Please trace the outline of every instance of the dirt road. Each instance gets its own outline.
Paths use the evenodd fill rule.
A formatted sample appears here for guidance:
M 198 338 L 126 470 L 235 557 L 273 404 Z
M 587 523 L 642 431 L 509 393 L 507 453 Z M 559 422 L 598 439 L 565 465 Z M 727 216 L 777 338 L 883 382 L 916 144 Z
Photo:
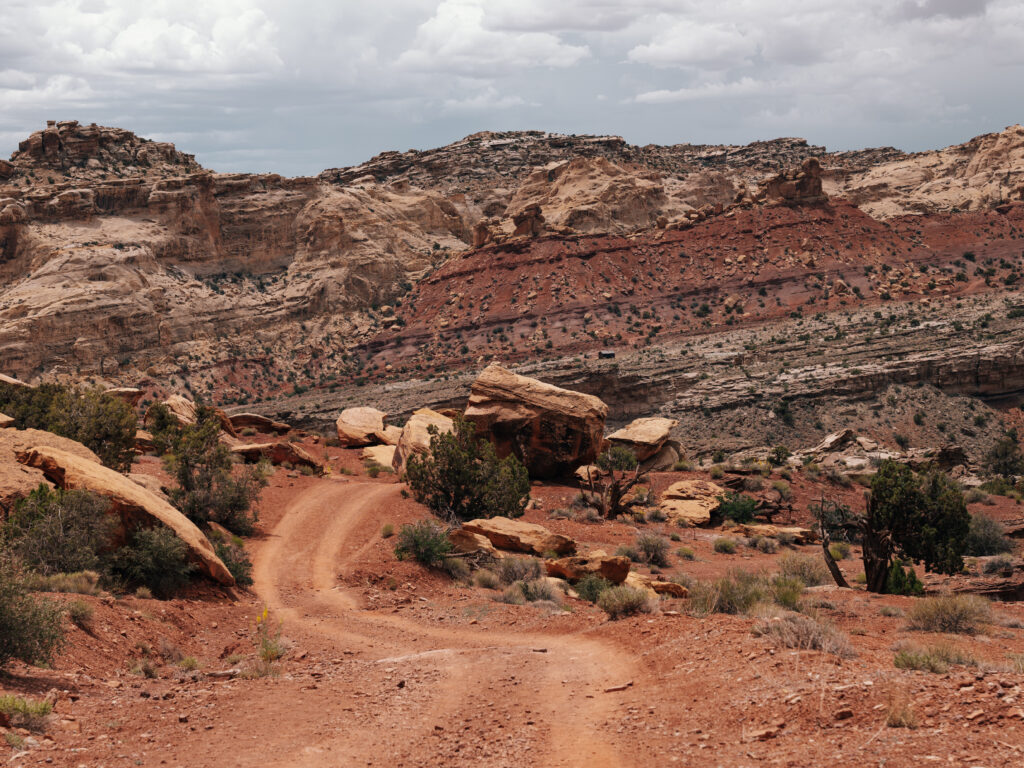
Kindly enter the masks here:
M 270 537 L 257 552 L 254 569 L 255 589 L 298 646 L 324 657 L 355 656 L 365 669 L 364 687 L 353 691 L 338 683 L 329 702 L 315 695 L 259 703 L 260 714 L 283 738 L 276 744 L 267 744 L 251 762 L 236 755 L 237 764 L 325 766 L 381 764 L 400 765 L 508 765 L 587 766 L 594 768 L 631 765 L 638 755 L 623 752 L 608 736 L 615 732 L 615 702 L 603 689 L 637 677 L 634 661 L 604 643 L 578 635 L 515 634 L 447 628 L 360 607 L 358 599 L 339 587 L 339 577 L 379 535 L 380 513 L 399 495 L 399 486 L 325 480 L 294 499 Z M 382 692 L 381 677 L 391 684 Z

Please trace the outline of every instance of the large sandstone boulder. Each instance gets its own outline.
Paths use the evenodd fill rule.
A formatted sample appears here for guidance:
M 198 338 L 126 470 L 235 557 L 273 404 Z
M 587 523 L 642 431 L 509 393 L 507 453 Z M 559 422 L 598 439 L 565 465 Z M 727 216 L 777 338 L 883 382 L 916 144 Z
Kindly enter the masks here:
M 275 421 L 265 416 L 252 413 L 231 414 L 228 419 L 235 431 L 239 432 L 243 429 L 252 429 L 264 434 L 285 434 L 290 431 L 291 427 L 286 423 Z
M 24 465 L 17 460 L 17 453 L 37 445 L 59 448 L 89 461 L 100 463 L 100 459 L 90 450 L 78 442 L 44 431 L 32 429 L 19 430 L 12 428 L 0 429 L 0 516 L 4 517 L 12 511 L 16 502 L 26 496 L 41 484 L 52 485 L 46 478 L 42 471 Z
M 232 453 L 240 456 L 246 461 L 252 463 L 266 457 L 274 466 L 286 463 L 296 466 L 307 466 L 319 472 L 324 472 L 324 463 L 300 445 L 285 441 L 269 443 L 241 444 L 231 448 Z
M 671 429 L 678 425 L 678 420 L 660 417 L 637 418 L 628 425 L 610 435 L 607 439 L 614 445 L 620 445 L 632 451 L 640 462 L 644 462 L 658 453 L 669 439 Z
M 362 449 L 360 456 L 362 460 L 371 462 L 382 467 L 391 468 L 393 464 L 396 447 L 392 445 L 379 445 L 377 446 L 368 446 Z
M 485 536 L 497 549 L 522 552 L 540 555 L 550 551 L 560 555 L 570 555 L 576 552 L 576 543 L 568 537 L 553 533 L 542 526 L 498 516 L 484 519 L 477 519 L 463 524 L 463 530 Z
M 19 379 L 2 374 L 0 374 L 0 384 L 6 384 L 17 387 L 26 388 L 33 388 L 31 385 Z
M 492 440 L 500 457 L 512 454 L 524 462 L 532 477 L 553 477 L 570 473 L 578 466 L 593 462 L 602 445 L 607 407 L 598 397 L 565 389 L 514 373 L 496 364 L 491 364 L 481 373 L 472 386 L 465 417 L 476 425 L 478 432 Z
M 728 529 L 731 533 L 751 538 L 756 537 L 777 538 L 781 535 L 792 537 L 793 543 L 800 545 L 809 544 L 817 541 L 818 537 L 817 533 L 811 529 L 794 526 L 778 526 L 771 524 L 764 524 L 751 523 L 747 524 L 738 524 Z
M 387 446 L 397 446 L 402 434 L 402 428 L 394 425 L 386 425 L 383 431 L 377 433 L 376 436 L 380 441 L 383 444 Z
M 0 428 L 4 428 L 13 427 L 15 423 L 15 419 L 0 412 Z
M 336 427 L 338 438 L 342 446 L 355 447 L 370 445 L 381 440 L 376 436 L 383 433 L 385 429 L 384 420 L 388 415 L 384 412 L 372 407 L 361 406 L 344 409 L 336 422 Z
M 585 556 L 574 556 L 557 559 L 548 560 L 544 563 L 547 575 L 565 579 L 571 582 L 575 582 L 589 574 L 598 574 L 614 584 L 624 583 L 630 571 L 631 562 L 627 556 L 608 556 L 604 551 L 594 551 Z
M 234 579 L 200 529 L 166 501 L 130 479 L 98 463 L 65 450 L 43 446 L 37 446 L 18 452 L 17 459 L 24 465 L 38 469 L 50 480 L 61 488 L 87 490 L 109 499 L 112 504 L 112 511 L 120 516 L 124 527 L 160 523 L 171 529 L 188 547 L 190 557 L 205 574 L 221 584 L 234 585 Z
M 725 489 L 711 482 L 699 479 L 685 479 L 672 484 L 662 495 L 659 507 L 669 519 L 678 523 L 693 526 L 708 524 L 712 513 L 721 505 L 717 498 L 725 494 Z
M 136 407 L 144 394 L 142 389 L 131 387 L 117 387 L 105 390 L 105 394 L 113 396 L 123 400 L 131 406 Z
M 495 558 L 502 556 L 486 536 L 468 530 L 464 528 L 453 528 L 447 535 L 454 551 L 458 553 L 468 554 L 480 552 Z
M 404 473 L 406 464 L 410 456 L 416 453 L 425 453 L 429 450 L 431 436 L 428 430 L 430 426 L 436 426 L 440 433 L 447 433 L 454 430 L 454 421 L 450 418 L 428 408 L 423 408 L 416 411 L 405 424 L 396 446 L 392 466 L 400 476 Z
M 195 403 L 180 395 L 172 395 L 160 403 L 167 407 L 173 417 L 182 425 L 191 425 L 197 422 L 197 407 Z M 222 410 L 213 408 L 221 424 L 222 430 L 232 437 L 239 437 L 229 417 Z M 143 420 L 146 425 L 150 423 L 153 406 L 151 406 Z

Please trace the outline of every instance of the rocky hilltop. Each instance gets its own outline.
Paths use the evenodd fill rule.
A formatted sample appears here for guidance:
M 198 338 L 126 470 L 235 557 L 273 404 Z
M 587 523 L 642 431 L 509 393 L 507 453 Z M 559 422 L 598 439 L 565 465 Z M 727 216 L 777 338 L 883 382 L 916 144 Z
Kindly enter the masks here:
M 954 297 L 990 297 L 1014 303 L 1021 267 L 1024 131 L 1019 125 L 947 149 L 908 155 L 891 148 L 835 153 L 793 137 L 737 146 L 634 146 L 615 136 L 568 136 L 538 132 L 479 133 L 437 150 L 384 153 L 356 167 L 328 170 L 314 178 L 212 173 L 170 144 L 151 142 L 124 130 L 68 122 L 52 123 L 26 140 L 0 170 L 0 353 L 5 372 L 25 378 L 90 376 L 158 391 L 181 390 L 229 405 L 271 399 L 280 412 L 327 407 L 345 387 L 428 378 L 478 368 L 491 358 L 554 365 L 602 350 L 656 350 L 717 334 L 728 340 L 741 329 L 771 330 L 795 318 L 834 317 L 862 309 L 889 315 L 890 302 L 921 303 Z M 951 340 L 970 357 L 980 342 L 964 334 Z

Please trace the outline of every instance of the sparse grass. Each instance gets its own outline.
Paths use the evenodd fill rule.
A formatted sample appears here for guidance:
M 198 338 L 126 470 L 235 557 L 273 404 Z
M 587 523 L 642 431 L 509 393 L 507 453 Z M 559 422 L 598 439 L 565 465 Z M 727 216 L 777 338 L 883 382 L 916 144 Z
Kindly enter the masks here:
M 889 692 L 886 708 L 886 726 L 893 728 L 901 728 L 916 729 L 919 725 L 919 718 L 914 709 L 910 697 L 904 692 Z
M 790 610 L 798 610 L 800 602 L 805 586 L 801 580 L 793 577 L 779 575 L 772 579 L 770 583 L 770 592 L 775 603 Z
M 94 595 L 100 594 L 102 590 L 97 586 L 101 575 L 92 571 L 82 571 L 73 573 L 60 573 L 45 575 L 34 573 L 26 573 L 25 578 L 25 584 L 29 591 Z
M 650 598 L 645 591 L 626 585 L 620 585 L 604 590 L 597 599 L 596 604 L 609 615 L 609 618 L 613 620 L 643 612 L 649 612 L 653 609 Z
M 939 596 L 922 598 L 914 602 L 909 612 L 910 628 L 925 631 L 961 634 L 975 634 L 986 624 L 992 622 L 992 613 L 989 601 L 976 595 L 948 594 Z
M 474 579 L 476 586 L 487 589 L 496 590 L 500 586 L 501 582 L 497 574 L 490 570 L 483 569 L 476 572 Z
M 788 500 L 792 498 L 792 492 L 790 484 L 784 480 L 777 480 L 772 483 L 772 488 L 777 492 L 783 500 Z
M 1012 654 L 1008 656 L 1010 669 L 1013 673 L 1020 674 L 1024 674 L 1024 654 Z
M 725 554 L 734 554 L 737 549 L 737 544 L 734 539 L 723 537 L 717 537 L 713 543 L 713 548 L 716 553 Z
M 977 666 L 977 660 L 972 656 L 961 649 L 947 643 L 941 643 L 927 647 L 909 646 L 899 649 L 894 658 L 894 664 L 898 669 L 927 671 L 932 673 L 941 674 L 947 672 L 951 666 L 956 665 Z
M 780 558 L 780 566 L 782 575 L 797 578 L 807 586 L 816 586 L 826 583 L 829 578 L 828 570 L 820 558 L 810 555 L 804 555 L 796 553 L 787 553 Z
M 611 582 L 598 574 L 594 573 L 589 573 L 580 578 L 574 586 L 575 590 L 580 597 L 592 603 L 596 602 L 601 594 L 612 586 Z
M 200 664 L 197 658 L 193 656 L 185 656 L 178 663 L 179 668 L 185 671 L 194 671 L 199 669 Z
M 882 616 L 891 617 L 901 617 L 905 614 L 900 608 L 895 606 L 883 605 L 879 611 Z
M 453 579 L 460 581 L 468 581 L 471 575 L 471 571 L 470 567 L 463 559 L 456 557 L 445 557 L 439 567 Z
M 129 669 L 132 673 L 148 679 L 154 679 L 158 677 L 158 669 L 152 660 L 148 658 L 144 658 L 135 662 Z
M 767 592 L 763 580 L 758 576 L 742 570 L 733 570 L 725 577 L 709 582 L 698 581 L 690 585 L 689 608 L 694 615 L 702 616 L 714 613 L 739 614 L 749 612 L 754 605 L 766 598 Z
M 11 726 L 23 728 L 32 731 L 41 731 L 45 729 L 48 716 L 52 713 L 53 705 L 48 699 L 33 700 L 11 695 L 2 695 L 0 699 L 0 712 L 9 719 Z
M 643 562 L 653 566 L 664 567 L 669 565 L 668 555 L 669 543 L 665 538 L 657 534 L 642 531 L 637 537 L 636 544 Z
M 852 648 L 847 637 L 830 624 L 801 614 L 788 614 L 782 617 L 766 619 L 755 624 L 752 631 L 755 636 L 770 638 L 777 646 L 805 650 L 816 650 L 832 654 L 844 658 L 854 656 Z
M 93 606 L 82 600 L 77 599 L 70 602 L 67 606 L 67 611 L 69 619 L 77 626 L 86 631 L 91 631 L 94 612 Z
M 505 584 L 511 584 L 522 581 L 531 581 L 542 577 L 542 570 L 540 561 L 530 557 L 506 557 L 497 561 L 496 572 L 501 582 Z
M 829 545 L 829 553 L 836 561 L 848 559 L 852 550 L 849 543 L 840 541 L 838 542 L 834 542 Z
M 139 599 L 153 599 L 153 596 L 152 592 L 149 588 L 144 586 L 140 586 L 134 591 L 134 596 Z
M 696 559 L 695 553 L 693 549 L 688 547 L 680 547 L 676 553 L 681 559 L 691 561 Z
M 380 536 L 385 539 L 392 537 L 395 533 L 394 525 L 389 523 L 382 526 Z
M 557 602 L 559 598 L 559 592 L 553 583 L 544 578 L 540 578 L 528 581 L 518 582 L 524 596 L 528 602 L 546 601 L 553 602 Z
M 712 479 L 719 479 L 723 478 L 725 473 L 724 468 L 720 465 L 715 465 L 710 468 L 709 474 Z

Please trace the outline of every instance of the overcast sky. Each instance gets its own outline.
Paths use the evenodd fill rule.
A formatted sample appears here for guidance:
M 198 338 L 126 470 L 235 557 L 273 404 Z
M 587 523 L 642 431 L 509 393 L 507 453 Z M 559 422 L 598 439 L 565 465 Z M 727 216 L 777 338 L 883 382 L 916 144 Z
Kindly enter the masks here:
M 617 133 L 633 143 L 740 143 L 783 136 L 801 136 L 835 150 L 888 144 L 911 150 L 944 146 L 1024 120 L 1024 0 L 464 0 L 0 0 L 0 157 L 48 119 L 72 119 L 122 127 L 151 138 L 172 141 L 213 170 L 314 174 L 327 167 L 356 164 L 383 150 L 436 147 L 480 130 L 541 129 L 563 133 Z

